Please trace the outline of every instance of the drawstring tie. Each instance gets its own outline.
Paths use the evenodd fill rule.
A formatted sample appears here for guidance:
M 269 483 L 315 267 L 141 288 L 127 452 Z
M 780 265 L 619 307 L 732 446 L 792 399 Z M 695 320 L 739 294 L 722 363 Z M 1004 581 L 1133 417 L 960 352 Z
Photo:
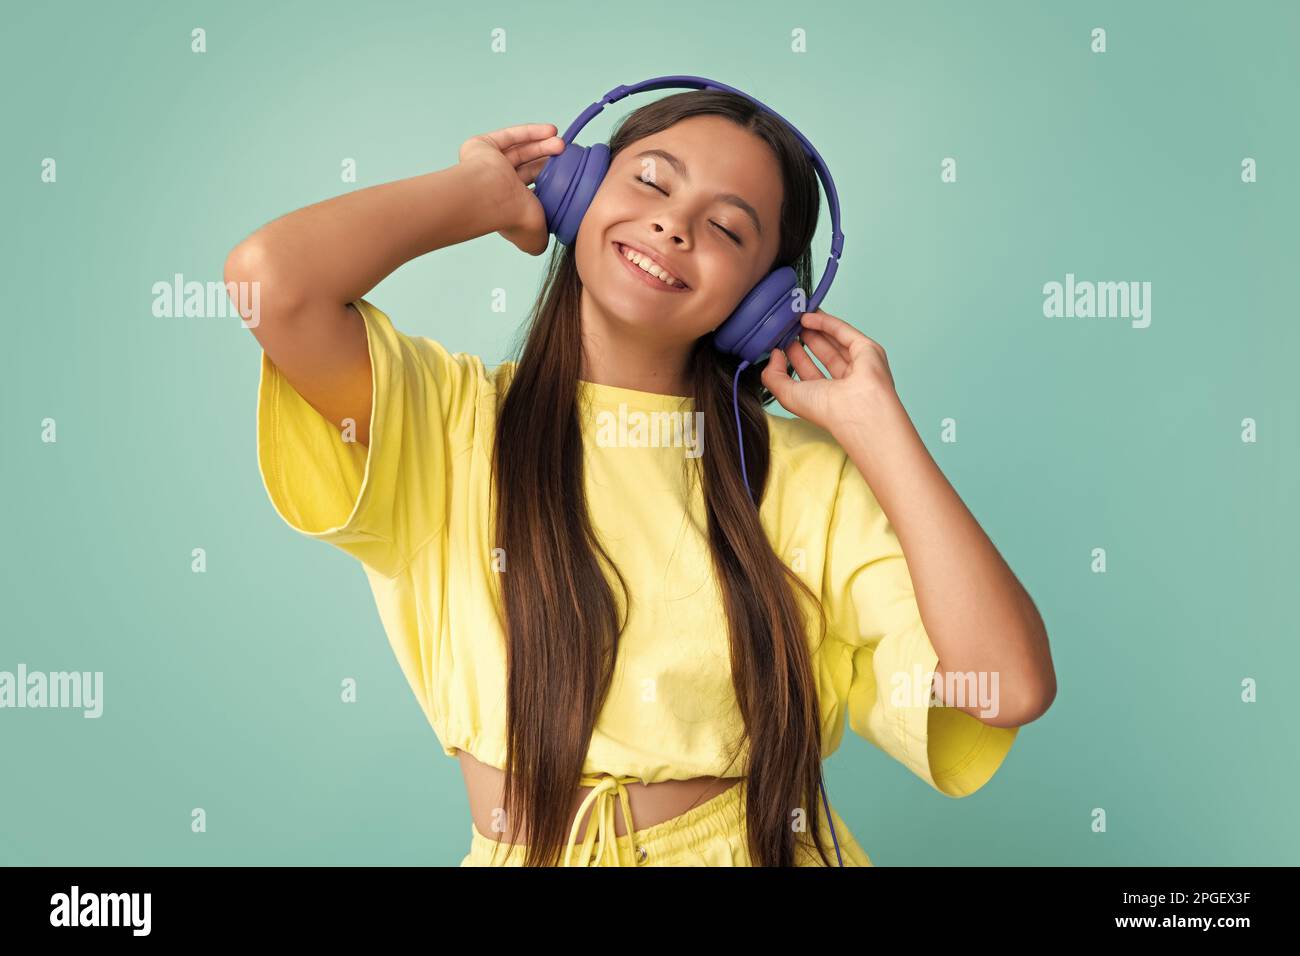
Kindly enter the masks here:
M 622 809 L 628 835 L 634 839 L 636 832 L 632 816 L 629 797 L 624 784 L 637 782 L 641 779 L 632 775 L 585 775 L 580 778 L 579 786 L 593 788 L 585 798 L 573 822 L 565 855 L 564 866 L 583 865 L 638 865 L 635 861 L 625 862 L 616 833 L 615 805 L 612 798 L 616 796 Z M 594 806 L 586 830 L 581 852 L 581 862 L 576 864 L 570 861 L 577 846 L 577 830 L 585 812 Z M 595 846 L 595 856 L 590 855 Z

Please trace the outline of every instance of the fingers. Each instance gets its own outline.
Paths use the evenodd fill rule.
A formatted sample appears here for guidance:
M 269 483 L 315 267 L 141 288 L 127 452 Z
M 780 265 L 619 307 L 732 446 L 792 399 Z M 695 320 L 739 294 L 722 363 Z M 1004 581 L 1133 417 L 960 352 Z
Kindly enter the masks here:
M 879 347 L 876 343 L 850 324 L 820 309 L 810 313 L 802 313 L 802 324 L 804 328 L 810 328 L 823 333 L 851 354 L 853 343 L 864 341 Z
M 518 125 L 497 130 L 483 135 L 483 138 L 488 139 L 503 152 L 512 147 L 518 145 L 547 139 L 556 135 L 558 129 L 552 124 L 535 123 Z
M 826 378 L 825 374 L 815 365 L 805 350 L 802 343 L 797 340 L 790 345 L 789 359 L 801 381 L 809 381 Z
M 540 158 L 544 160 L 563 151 L 565 147 L 563 139 L 559 137 L 551 137 L 538 141 L 533 141 L 517 145 L 505 150 L 504 154 L 511 163 L 516 166 L 518 172 L 522 175 L 524 166 Z
M 802 329 L 799 338 L 828 370 L 833 378 L 842 378 L 849 370 L 852 364 L 850 355 L 833 340 L 824 334 L 814 329 Z
M 783 406 L 787 406 L 787 400 L 790 389 L 795 385 L 787 370 L 787 357 L 781 349 L 773 348 L 770 353 L 769 360 L 761 376 L 761 381 Z

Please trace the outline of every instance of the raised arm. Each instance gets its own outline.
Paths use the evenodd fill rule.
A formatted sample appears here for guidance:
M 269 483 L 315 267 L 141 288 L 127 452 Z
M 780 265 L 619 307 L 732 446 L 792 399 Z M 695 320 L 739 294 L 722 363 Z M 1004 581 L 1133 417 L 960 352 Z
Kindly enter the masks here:
M 360 298 L 405 262 L 435 250 L 496 231 L 528 254 L 539 255 L 547 248 L 549 237 L 541 204 L 529 188 L 547 158 L 561 151 L 563 143 L 550 124 L 528 124 L 474 137 L 462 145 L 458 164 L 432 173 L 358 190 L 296 210 L 261 227 L 231 250 L 224 265 L 225 282 L 260 282 L 258 321 L 248 326 L 267 355 L 301 397 L 329 421 L 340 425 L 347 417 L 356 421 L 356 441 L 368 446 L 372 387 L 370 362 L 363 319 L 350 303 Z

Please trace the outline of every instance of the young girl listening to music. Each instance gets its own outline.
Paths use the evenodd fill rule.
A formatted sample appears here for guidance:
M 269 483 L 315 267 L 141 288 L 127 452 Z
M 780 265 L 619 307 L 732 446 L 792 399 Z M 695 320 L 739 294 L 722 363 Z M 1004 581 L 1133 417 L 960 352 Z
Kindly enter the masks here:
M 1056 687 L 1044 625 L 1029 596 L 933 461 L 897 396 L 884 350 L 847 322 L 818 309 L 801 315 L 798 340 L 747 364 L 715 343 L 715 333 L 772 270 L 788 265 L 808 290 L 819 199 L 816 170 L 790 125 L 735 91 L 699 89 L 659 99 L 628 114 L 609 141 L 608 167 L 569 241 L 557 243 L 516 359 L 493 366 L 430 338 L 401 333 L 365 295 L 405 261 L 494 232 L 531 256 L 545 252 L 556 228 L 533 187 L 543 166 L 567 147 L 552 124 L 519 125 L 467 140 L 454 167 L 324 200 L 269 223 L 232 250 L 225 279 L 261 282 L 258 466 L 277 513 L 298 532 L 335 544 L 363 564 L 393 651 L 445 753 L 461 759 L 473 818 L 463 865 L 871 865 L 823 794 L 821 765 L 849 726 L 942 793 L 964 797 L 991 779 L 1021 727 L 1049 707 Z M 663 431 L 616 443 L 600 438 L 599 417 L 637 411 Z M 683 415 L 699 415 L 703 453 L 692 455 L 670 439 Z M 768 413 L 773 397 L 796 418 Z

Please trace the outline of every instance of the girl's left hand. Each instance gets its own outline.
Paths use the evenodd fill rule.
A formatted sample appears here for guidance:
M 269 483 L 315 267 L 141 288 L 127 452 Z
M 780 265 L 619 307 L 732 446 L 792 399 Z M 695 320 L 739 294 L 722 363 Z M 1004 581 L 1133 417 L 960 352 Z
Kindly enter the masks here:
M 788 373 L 786 352 L 774 348 L 761 380 L 786 410 L 834 434 L 869 421 L 881 410 L 899 402 L 885 352 L 880 345 L 846 322 L 820 310 L 802 315 L 800 337 L 790 346 L 789 363 L 800 378 L 797 382 Z M 830 373 L 829 378 L 815 365 L 802 346 L 807 346 Z

